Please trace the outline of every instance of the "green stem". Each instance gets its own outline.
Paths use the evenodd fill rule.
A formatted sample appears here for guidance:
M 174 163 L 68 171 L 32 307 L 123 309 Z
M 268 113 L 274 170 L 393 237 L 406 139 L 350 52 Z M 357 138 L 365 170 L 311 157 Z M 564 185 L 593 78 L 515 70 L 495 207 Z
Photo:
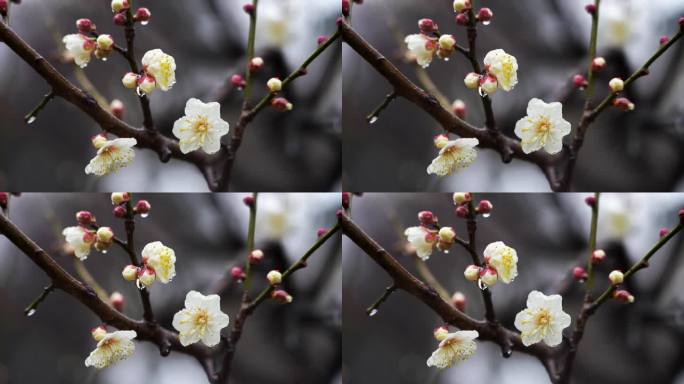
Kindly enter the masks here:
M 255 234 L 255 228 L 257 209 L 257 201 L 258 193 L 252 193 L 253 203 L 249 206 L 250 211 L 248 228 L 247 239 L 247 254 L 249 255 L 254 250 Z M 245 294 L 248 294 L 250 288 L 251 282 L 250 276 L 251 268 L 251 264 L 248 259 L 246 263 L 245 272 L 244 290 Z
M 51 283 L 47 286 L 46 286 L 40 296 L 38 296 L 24 311 L 25 316 L 31 316 L 36 312 L 37 308 L 47 297 L 55 288 L 54 284 Z
M 595 8 L 595 11 L 592 15 L 592 26 L 590 39 L 589 52 L 589 65 L 587 82 L 586 93 L 586 100 L 587 106 L 589 106 L 593 95 L 594 85 L 594 74 L 592 70 L 592 66 L 593 62 L 596 57 L 597 49 L 598 32 L 600 0 L 595 0 L 594 4 Z
M 250 69 L 250 64 L 255 54 L 255 42 L 256 34 L 257 14 L 258 0 L 252 0 L 253 11 L 250 14 L 250 23 L 247 47 L 247 60 L 244 95 L 244 109 L 248 109 L 252 91 L 252 75 Z
M 40 103 L 34 108 L 24 117 L 24 121 L 29 124 L 36 120 L 38 115 L 44 108 L 55 96 L 54 90 L 50 90 L 44 97 Z
M 586 292 L 589 298 L 591 294 L 593 286 L 593 267 L 592 258 L 593 254 L 596 249 L 597 225 L 598 221 L 599 207 L 599 203 L 600 193 L 596 192 L 594 196 L 595 198 L 595 204 L 591 207 L 592 211 L 592 215 L 589 239 L 589 254 L 587 272 L 588 276 L 586 286 Z

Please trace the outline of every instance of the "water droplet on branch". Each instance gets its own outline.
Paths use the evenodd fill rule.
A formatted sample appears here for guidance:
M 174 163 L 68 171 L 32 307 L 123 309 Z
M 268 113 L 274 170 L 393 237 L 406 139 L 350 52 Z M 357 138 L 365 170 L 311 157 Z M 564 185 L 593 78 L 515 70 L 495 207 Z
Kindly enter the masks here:
M 31 317 L 32 316 L 36 313 L 36 309 L 33 308 L 29 310 L 26 314 L 27 317 Z
M 478 287 L 483 291 L 487 289 L 487 286 L 483 283 L 482 279 L 478 279 Z
M 374 316 L 379 312 L 377 308 L 376 310 L 375 308 L 371 310 L 368 314 L 369 317 L 373 317 Z
M 32 116 L 28 119 L 27 124 L 31 124 L 35 122 L 36 120 L 36 116 Z
M 373 124 L 377 122 L 378 120 L 378 116 L 374 116 L 370 119 L 369 124 Z

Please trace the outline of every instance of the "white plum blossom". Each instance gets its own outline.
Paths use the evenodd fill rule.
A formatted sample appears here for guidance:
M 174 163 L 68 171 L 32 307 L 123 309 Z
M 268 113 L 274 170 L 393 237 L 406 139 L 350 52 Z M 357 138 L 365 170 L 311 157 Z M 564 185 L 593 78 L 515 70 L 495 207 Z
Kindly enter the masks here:
M 146 72 L 154 78 L 156 82 L 156 86 L 163 91 L 167 91 L 175 84 L 176 80 L 175 76 L 176 64 L 173 57 L 165 53 L 160 49 L 154 49 L 145 53 L 142 59 L 142 63 Z
M 466 360 L 475 354 L 477 346 L 475 340 L 480 334 L 476 331 L 458 331 L 447 334 L 440 342 L 438 349 L 434 351 L 427 361 L 427 366 L 432 367 L 436 367 L 442 369 L 451 367 L 453 364 L 457 364 L 462 361 Z
M 538 98 L 534 98 L 529 101 L 527 109 L 527 116 L 519 120 L 516 124 L 514 132 L 520 138 L 523 152 L 530 153 L 544 148 L 549 154 L 556 154 L 562 150 L 562 138 L 571 132 L 571 124 L 562 117 L 562 104 L 558 102 L 546 103 Z
M 87 259 L 92 247 L 96 240 L 96 233 L 81 226 L 66 227 L 62 232 L 63 237 L 64 236 L 66 241 L 74 250 L 74 255 L 82 261 Z
M 134 159 L 135 155 L 133 148 L 137 143 L 137 140 L 133 138 L 118 138 L 116 139 L 107 141 L 99 147 L 97 154 L 85 168 L 85 173 L 100 176 L 117 171 L 131 164 Z
M 70 34 L 65 36 L 62 40 L 67 50 L 73 57 L 76 64 L 81 68 L 85 68 L 91 60 L 91 56 L 96 48 L 96 42 L 82 34 Z
M 440 149 L 439 155 L 435 158 L 427 168 L 427 174 L 435 174 L 439 176 L 444 176 L 449 175 L 455 171 L 466 168 L 475 161 L 477 154 L 475 147 L 479 144 L 479 140 L 475 138 L 460 138 L 448 142 L 444 147 Z
M 176 258 L 174 250 L 164 245 L 159 241 L 154 241 L 156 242 L 149 243 L 143 248 L 142 253 L 143 261 L 155 271 L 157 280 L 165 284 L 170 282 L 176 274 L 175 266 Z
M 512 282 L 518 274 L 517 266 L 518 258 L 516 250 L 506 245 L 501 240 L 493 243 L 488 244 L 484 251 L 484 256 L 490 266 L 496 269 L 498 277 L 501 281 L 507 284 Z
M 201 341 L 209 347 L 217 345 L 220 341 L 220 331 L 229 325 L 229 317 L 221 311 L 220 304 L 220 297 L 216 294 L 205 296 L 196 291 L 191 291 L 186 295 L 185 304 L 185 308 L 174 315 L 172 324 L 175 329 L 179 331 L 179 338 L 182 345 L 186 346 Z
M 412 34 L 405 37 L 405 42 L 409 51 L 415 55 L 417 63 L 423 68 L 427 68 L 431 62 L 438 46 L 436 41 L 423 34 Z
M 517 75 L 518 65 L 516 58 L 501 49 L 496 49 L 487 53 L 484 59 L 484 63 L 489 73 L 496 77 L 499 87 L 505 91 L 509 91 L 514 88 L 518 81 Z
M 552 346 L 559 345 L 562 341 L 562 330 L 571 324 L 571 317 L 562 310 L 562 297 L 558 294 L 547 296 L 536 290 L 529 293 L 527 301 L 527 308 L 523 310 L 516 315 L 514 324 L 517 329 L 521 331 L 521 336 L 523 344 L 527 346 L 537 343 L 543 340 L 547 345 Z
M 416 250 L 417 256 L 421 258 L 424 261 L 428 259 L 432 253 L 434 247 L 438 240 L 437 233 L 422 226 L 413 226 L 415 227 L 410 227 L 405 230 L 404 234 L 407 238 L 407 240 Z
M 172 132 L 180 141 L 180 148 L 183 153 L 187 153 L 201 148 L 207 153 L 211 154 L 219 151 L 221 137 L 229 132 L 229 124 L 225 121 L 221 119 L 220 108 L 220 104 L 216 102 L 204 103 L 196 98 L 192 98 L 187 101 L 185 109 L 185 116 L 177 120 L 174 124 Z
M 101 369 L 120 361 L 129 358 L 134 352 L 135 346 L 132 340 L 138 335 L 135 331 L 116 331 L 112 333 L 108 333 L 99 341 L 95 350 L 91 352 L 85 362 L 86 367 L 93 367 Z

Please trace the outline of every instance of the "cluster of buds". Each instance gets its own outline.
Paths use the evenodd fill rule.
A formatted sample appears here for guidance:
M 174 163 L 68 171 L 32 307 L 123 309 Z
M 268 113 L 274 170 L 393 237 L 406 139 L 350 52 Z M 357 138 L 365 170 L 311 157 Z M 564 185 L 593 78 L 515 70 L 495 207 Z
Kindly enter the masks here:
M 102 34 L 97 37 L 96 42 L 96 48 L 94 53 L 96 57 L 101 60 L 106 61 L 108 56 L 113 52 L 114 42 L 113 37 L 108 34 Z
M 97 251 L 104 253 L 106 253 L 109 247 L 113 244 L 114 234 L 113 230 L 109 227 L 99 227 L 96 233 L 96 240 L 94 246 Z
M 457 14 L 455 20 L 457 24 L 463 26 L 467 26 L 470 22 L 469 18 L 469 14 L 472 9 L 472 5 L 470 0 L 454 0 L 453 5 L 454 12 Z M 493 17 L 493 13 L 491 9 L 484 6 L 475 13 L 475 22 L 481 22 L 485 25 L 489 25 Z
M 471 193 L 467 192 L 457 192 L 453 194 L 453 201 L 456 206 L 455 213 L 458 217 L 463 218 L 467 218 L 469 211 L 468 205 L 472 201 L 472 197 Z
M 275 301 L 281 304 L 287 304 L 293 302 L 293 297 L 289 293 L 282 289 L 277 288 L 282 282 L 283 277 L 281 272 L 277 270 L 272 270 L 267 273 L 266 278 L 269 283 L 274 289 L 271 294 L 271 298 Z
M 613 105 L 617 108 L 622 111 L 630 111 L 635 109 L 635 104 L 625 97 L 616 97 L 613 101 Z M 618 77 L 615 77 L 610 80 L 608 84 L 610 91 L 617 96 L 621 92 L 624 90 L 625 85 L 624 80 Z
M 130 201 L 130 194 L 127 192 L 115 192 L 111 194 L 111 201 L 114 206 L 113 215 L 118 218 L 126 218 L 128 213 L 127 205 Z M 138 214 L 143 218 L 145 218 L 148 216 L 151 209 L 151 204 L 146 200 L 139 200 L 133 205 L 132 210 L 133 215 Z
M 464 277 L 469 281 L 473 282 L 478 281 L 486 287 L 490 287 L 496 284 L 498 280 L 498 274 L 495 268 L 485 265 L 481 267 L 473 264 L 468 266 L 464 271 Z
M 441 227 L 438 232 L 438 237 L 437 248 L 444 253 L 448 253 L 450 248 L 454 243 L 456 238 L 456 234 L 455 230 L 451 227 Z
M 610 272 L 608 277 L 611 284 L 616 288 L 613 294 L 613 298 L 623 303 L 633 303 L 635 300 L 634 296 L 631 293 L 624 289 L 618 289 L 620 285 L 624 282 L 624 273 L 618 270 L 614 270 Z
M 114 15 L 113 22 L 117 25 L 124 26 L 128 22 L 127 13 L 129 11 L 130 5 L 128 0 L 112 0 L 111 4 L 111 8 Z M 139 22 L 143 25 L 147 25 L 151 17 L 151 13 L 148 8 L 138 8 L 132 15 L 132 22 Z

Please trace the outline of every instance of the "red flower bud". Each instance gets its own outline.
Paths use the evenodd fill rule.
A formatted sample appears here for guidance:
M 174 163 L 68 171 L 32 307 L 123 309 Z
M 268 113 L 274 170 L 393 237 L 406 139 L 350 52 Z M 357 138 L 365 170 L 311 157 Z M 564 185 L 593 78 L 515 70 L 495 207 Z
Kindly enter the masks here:
M 125 218 L 127 214 L 126 208 L 125 207 L 121 205 L 118 205 L 114 207 L 113 211 L 113 215 L 118 218 Z
M 624 290 L 616 290 L 613 294 L 613 298 L 623 303 L 633 303 L 635 299 L 633 295 L 631 295 L 628 291 Z
M 86 211 L 80 211 L 76 213 L 76 219 L 78 223 L 84 226 L 87 226 L 96 222 L 95 217 L 90 212 Z
M 347 208 L 348 210 L 350 206 L 351 194 L 348 192 L 342 192 L 341 198 L 342 200 L 342 207 L 346 210 Z
M 467 26 L 469 21 L 468 17 L 466 13 L 459 13 L 455 18 L 457 25 L 466 26 Z
M 239 89 L 241 89 L 245 87 L 246 83 L 242 76 L 237 74 L 233 75 L 232 75 L 230 80 L 233 86 Z
M 435 224 L 437 221 L 437 219 L 431 211 L 422 211 L 418 213 L 418 219 L 422 225 L 429 226 Z
M 317 44 L 320 45 L 321 45 L 327 42 L 329 38 L 327 37 L 329 36 L 322 35 L 317 38 Z
M 478 20 L 482 22 L 486 25 L 490 22 L 493 17 L 493 13 L 490 8 L 485 8 L 480 9 L 477 15 Z
M 323 227 L 317 230 L 317 237 L 319 238 L 325 235 L 328 231 L 328 229 Z
M 136 204 L 134 208 L 134 212 L 135 212 L 142 215 L 143 217 L 149 214 L 151 207 L 150 203 L 146 200 L 141 200 L 136 203 Z
M 578 74 L 573 77 L 573 83 L 575 87 L 580 88 L 585 88 L 588 84 L 588 83 L 584 76 L 579 74 Z
M 143 7 L 136 10 L 134 17 L 135 22 L 136 21 L 140 21 L 144 26 L 149 21 L 151 17 L 151 13 L 148 8 Z
M 81 18 L 76 21 L 76 26 L 78 31 L 83 34 L 88 34 L 96 30 L 96 28 L 95 24 L 93 24 L 91 20 L 86 18 Z
M 660 228 L 659 233 L 659 237 L 662 237 L 660 238 L 667 236 L 669 233 L 669 229 L 667 228 Z
M 124 13 L 118 13 L 113 16 L 113 20 L 114 24 L 121 26 L 123 26 L 125 25 L 127 21 L 126 16 Z
M 8 205 L 9 199 L 9 193 L 7 192 L 0 192 L 0 208 L 2 209 L 6 209 Z
M 283 112 L 288 111 L 292 109 L 292 105 L 288 100 L 283 97 L 276 97 L 278 98 L 274 98 L 271 102 L 271 106 L 277 110 Z
M 585 7 L 586 12 L 592 15 L 596 13 L 596 6 L 593 4 L 587 4 Z
M 437 25 L 432 19 L 425 18 L 419 20 L 418 25 L 421 32 L 426 34 L 430 34 L 438 30 L 438 26 Z
M 253 14 L 254 10 L 254 8 L 253 4 L 249 3 L 243 6 L 243 11 L 248 14 L 250 15 Z
M 349 16 L 351 7 L 350 0 L 342 0 L 341 9 L 342 7 L 342 13 L 345 17 Z
M 593 207 L 596 205 L 596 198 L 593 196 L 589 196 L 585 198 L 585 202 L 588 206 Z
M 8 0 L 0 0 L 0 15 L 4 17 L 5 16 L 7 16 L 8 8 Z
M 231 268 L 231 276 L 234 280 L 238 281 L 243 280 L 246 276 L 241 267 L 236 267 L 238 266 Z
M 291 303 L 293 299 L 291 295 L 290 295 L 285 291 L 281 289 L 277 289 L 279 290 L 274 290 L 271 294 L 271 298 L 277 302 L 281 304 L 286 304 Z
M 465 205 L 461 205 L 457 207 L 455 211 L 456 215 L 460 218 L 467 218 L 468 214 L 468 207 Z
M 573 278 L 577 281 L 583 281 L 587 279 L 588 275 L 584 268 L 580 267 L 575 267 L 573 270 Z
M 659 39 L 659 43 L 660 45 L 664 45 L 668 43 L 670 40 L 669 36 L 661 36 Z
M 490 214 L 493 208 L 493 207 L 492 203 L 488 200 L 483 200 L 478 203 L 478 204 L 476 208 L 476 212 L 481 214 L 486 215 Z
M 243 202 L 246 206 L 251 207 L 253 206 L 255 201 L 253 196 L 247 196 L 243 198 Z

